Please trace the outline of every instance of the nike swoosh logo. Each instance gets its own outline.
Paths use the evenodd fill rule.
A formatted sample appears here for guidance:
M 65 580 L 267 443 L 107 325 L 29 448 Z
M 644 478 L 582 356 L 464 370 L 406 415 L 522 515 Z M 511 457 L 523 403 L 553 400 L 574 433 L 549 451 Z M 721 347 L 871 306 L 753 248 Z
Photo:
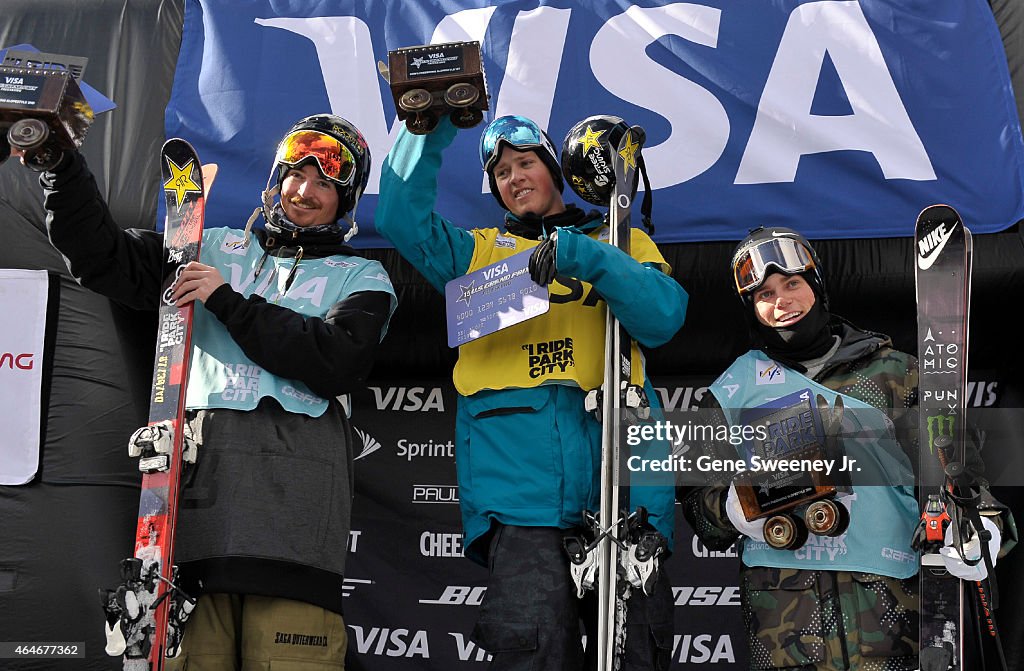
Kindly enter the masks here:
M 934 249 L 929 252 L 918 257 L 918 267 L 922 270 L 928 270 L 933 264 L 952 235 L 956 228 L 954 225 L 942 238 Z
M 771 233 L 773 237 L 789 237 L 790 234 L 784 232 L 780 233 L 776 231 L 772 231 L 772 233 Z

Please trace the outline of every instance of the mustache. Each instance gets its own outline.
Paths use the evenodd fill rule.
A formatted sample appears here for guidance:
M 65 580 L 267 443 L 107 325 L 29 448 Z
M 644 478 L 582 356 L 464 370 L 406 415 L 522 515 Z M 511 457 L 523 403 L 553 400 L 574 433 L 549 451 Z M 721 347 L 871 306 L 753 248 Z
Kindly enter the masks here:
M 286 198 L 290 204 L 305 206 L 310 207 L 319 207 L 319 203 L 314 200 L 307 199 L 297 195 Z

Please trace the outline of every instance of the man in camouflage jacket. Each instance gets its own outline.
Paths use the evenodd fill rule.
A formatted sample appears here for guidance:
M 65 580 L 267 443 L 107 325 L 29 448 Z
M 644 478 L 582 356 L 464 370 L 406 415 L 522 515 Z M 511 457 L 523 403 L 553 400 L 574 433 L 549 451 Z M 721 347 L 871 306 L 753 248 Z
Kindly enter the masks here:
M 849 531 L 835 538 L 810 536 L 807 545 L 793 550 L 778 550 L 758 542 L 762 525 L 747 523 L 727 477 L 700 487 L 681 487 L 684 514 L 699 538 L 711 550 L 725 550 L 739 540 L 741 604 L 749 642 L 751 669 L 909 671 L 918 668 L 918 589 L 916 556 L 909 548 L 887 553 L 898 560 L 886 564 L 874 546 L 854 559 L 853 543 L 862 544 L 881 527 L 890 527 L 889 542 L 878 542 L 887 551 L 906 529 L 915 529 L 919 514 L 910 478 L 893 479 L 893 487 L 854 488 L 861 501 L 840 500 L 849 511 Z M 733 257 L 734 280 L 747 308 L 756 349 L 741 357 L 710 387 L 701 404 L 702 420 L 717 426 L 729 425 L 729 404 L 744 382 L 743 371 L 757 371 L 759 379 L 750 381 L 746 398 L 766 400 L 781 392 L 767 384 L 765 374 L 788 375 L 792 385 L 835 391 L 849 402 L 885 413 L 887 432 L 899 446 L 889 455 L 888 470 L 912 469 L 917 464 L 917 362 L 913 356 L 894 350 L 889 337 L 862 330 L 828 311 L 828 299 L 817 256 L 804 237 L 788 228 L 757 229 L 741 243 Z M 736 447 L 711 441 L 697 447 L 698 453 L 737 457 Z M 885 506 L 868 507 L 865 490 L 886 490 Z M 775 261 L 765 248 L 752 262 L 750 250 L 760 244 L 782 248 Z M 980 474 L 982 465 L 976 448 L 968 456 L 968 471 Z M 738 366 L 745 358 L 750 367 Z

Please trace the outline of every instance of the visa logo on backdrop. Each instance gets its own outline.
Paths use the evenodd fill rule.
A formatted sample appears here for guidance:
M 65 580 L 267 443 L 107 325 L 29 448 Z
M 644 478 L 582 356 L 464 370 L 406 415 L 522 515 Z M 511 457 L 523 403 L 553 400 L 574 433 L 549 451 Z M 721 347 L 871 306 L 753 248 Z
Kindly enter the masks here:
M 615 114 L 644 127 L 648 139 L 642 153 L 650 176 L 658 243 L 740 239 L 753 222 L 795 227 L 811 238 L 910 236 L 919 210 L 935 202 L 953 203 L 975 233 L 999 232 L 1024 216 L 1024 147 L 1005 55 L 991 9 L 986 4 L 944 0 L 822 0 L 644 2 L 646 6 L 585 0 L 473 0 L 474 7 L 428 3 L 410 13 L 400 0 L 364 0 L 339 17 L 337 4 L 323 0 L 295 0 L 281 17 L 281 4 L 265 0 L 205 0 L 186 4 L 186 24 L 166 119 L 165 134 L 189 138 L 205 161 L 219 163 L 225 185 L 208 205 L 207 218 L 241 228 L 266 182 L 275 143 L 296 118 L 329 109 L 355 123 L 365 135 L 374 156 L 365 201 L 359 209 L 357 246 L 389 246 L 372 227 L 381 168 L 399 129 L 390 92 L 377 67 L 391 49 L 428 43 L 480 41 L 490 97 L 488 119 L 511 113 L 528 116 L 548 128 L 557 144 L 574 123 L 592 114 Z M 476 154 L 480 128 L 461 131 L 445 155 L 434 209 L 459 225 L 498 225 L 501 213 L 488 192 Z
M 869 151 L 887 179 L 935 180 L 936 174 L 887 68 L 878 43 L 857 0 L 814 2 L 797 6 L 790 14 L 761 94 L 754 125 L 732 179 L 736 185 L 794 181 L 801 155 L 841 150 Z M 721 101 L 706 88 L 670 70 L 648 56 L 646 49 L 663 37 L 674 36 L 714 50 L 724 13 L 719 9 L 694 3 L 676 3 L 650 8 L 632 6 L 607 21 L 595 35 L 589 49 L 589 65 L 598 82 L 617 98 L 664 117 L 673 128 L 668 138 L 644 152 L 653 188 L 664 188 L 687 181 L 711 168 L 721 157 L 730 138 L 731 122 Z M 314 43 L 331 107 L 341 111 L 363 131 L 374 152 L 391 146 L 399 124 L 390 125 L 379 90 L 374 55 L 385 50 L 373 41 L 368 23 L 356 16 L 326 16 L 309 18 L 256 18 L 259 26 L 290 31 Z M 514 113 L 527 116 L 548 127 L 573 10 L 543 6 L 517 14 L 509 39 L 504 78 L 489 74 L 494 117 Z M 479 7 L 448 15 L 435 27 L 430 43 L 474 40 L 484 43 L 495 7 Z M 852 113 L 842 116 L 815 115 L 810 112 L 826 53 L 847 94 Z M 381 164 L 375 161 L 367 192 L 376 194 Z M 519 73 L 529 73 L 528 82 L 517 78 Z

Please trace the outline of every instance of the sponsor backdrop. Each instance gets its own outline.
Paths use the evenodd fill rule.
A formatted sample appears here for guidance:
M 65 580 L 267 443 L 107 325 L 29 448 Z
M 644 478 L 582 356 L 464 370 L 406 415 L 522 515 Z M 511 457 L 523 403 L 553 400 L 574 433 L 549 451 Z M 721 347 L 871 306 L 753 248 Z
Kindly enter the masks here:
M 487 653 L 469 641 L 478 607 L 485 592 L 486 570 L 464 558 L 454 459 L 454 422 L 456 394 L 447 378 L 379 380 L 354 398 L 353 422 L 362 441 L 356 463 L 356 502 L 347 568 L 345 614 L 349 635 L 348 668 L 358 670 L 440 670 L 486 668 Z M 747 651 L 739 603 L 738 560 L 734 551 L 710 552 L 695 539 L 677 504 L 675 554 L 663 565 L 675 598 L 676 610 L 671 668 L 680 668 L 685 664 L 708 664 L 720 669 L 747 669 Z M 986 424 L 995 446 L 1013 444 L 998 432 L 1011 410 L 999 409 L 1003 379 L 987 371 L 975 371 L 967 396 L 974 420 Z M 664 408 L 676 412 L 695 409 L 711 379 L 673 377 L 653 378 Z M 1021 457 L 998 449 L 989 451 L 989 467 L 995 483 L 1020 484 Z M 803 554 L 845 553 L 844 536 L 832 540 L 811 536 Z
M 467 39 L 480 42 L 492 108 L 486 118 L 512 113 L 528 115 L 547 128 L 558 144 L 575 122 L 591 114 L 616 114 L 647 129 L 646 161 L 654 191 L 657 242 L 736 240 L 755 222 L 796 226 L 811 238 L 911 236 L 917 212 L 936 201 L 954 204 L 975 233 L 1002 231 L 1024 215 L 1024 153 L 1005 54 L 992 10 L 984 0 L 704 0 L 699 3 L 608 0 L 459 0 L 433 3 L 387 0 L 341 3 L 324 0 L 186 0 L 182 42 L 165 120 L 167 137 L 181 136 L 193 142 L 203 160 L 220 164 L 217 193 L 207 207 L 209 222 L 241 227 L 268 175 L 275 143 L 295 119 L 330 110 L 353 121 L 366 136 L 376 161 L 360 211 L 359 246 L 387 246 L 372 228 L 380 166 L 398 130 L 391 94 L 376 65 L 394 48 Z M 483 212 L 498 212 L 484 184 L 475 152 L 480 128 L 462 132 L 447 157 L 437 209 L 463 225 L 478 223 Z
M 486 669 L 487 653 L 469 640 L 485 588 L 487 571 L 464 557 L 454 457 L 454 425 L 456 394 L 448 379 L 418 379 L 381 380 L 353 398 L 353 423 L 363 443 L 356 462 L 356 502 L 347 567 L 345 613 L 349 636 L 348 668 L 371 670 Z M 710 552 L 693 537 L 678 508 L 675 554 L 665 563 L 666 577 L 671 582 L 676 605 L 673 668 L 692 663 L 713 664 L 722 669 L 747 668 L 737 583 L 738 560 L 734 551 Z M 654 383 L 669 411 L 693 408 L 706 388 L 692 381 L 674 378 Z

